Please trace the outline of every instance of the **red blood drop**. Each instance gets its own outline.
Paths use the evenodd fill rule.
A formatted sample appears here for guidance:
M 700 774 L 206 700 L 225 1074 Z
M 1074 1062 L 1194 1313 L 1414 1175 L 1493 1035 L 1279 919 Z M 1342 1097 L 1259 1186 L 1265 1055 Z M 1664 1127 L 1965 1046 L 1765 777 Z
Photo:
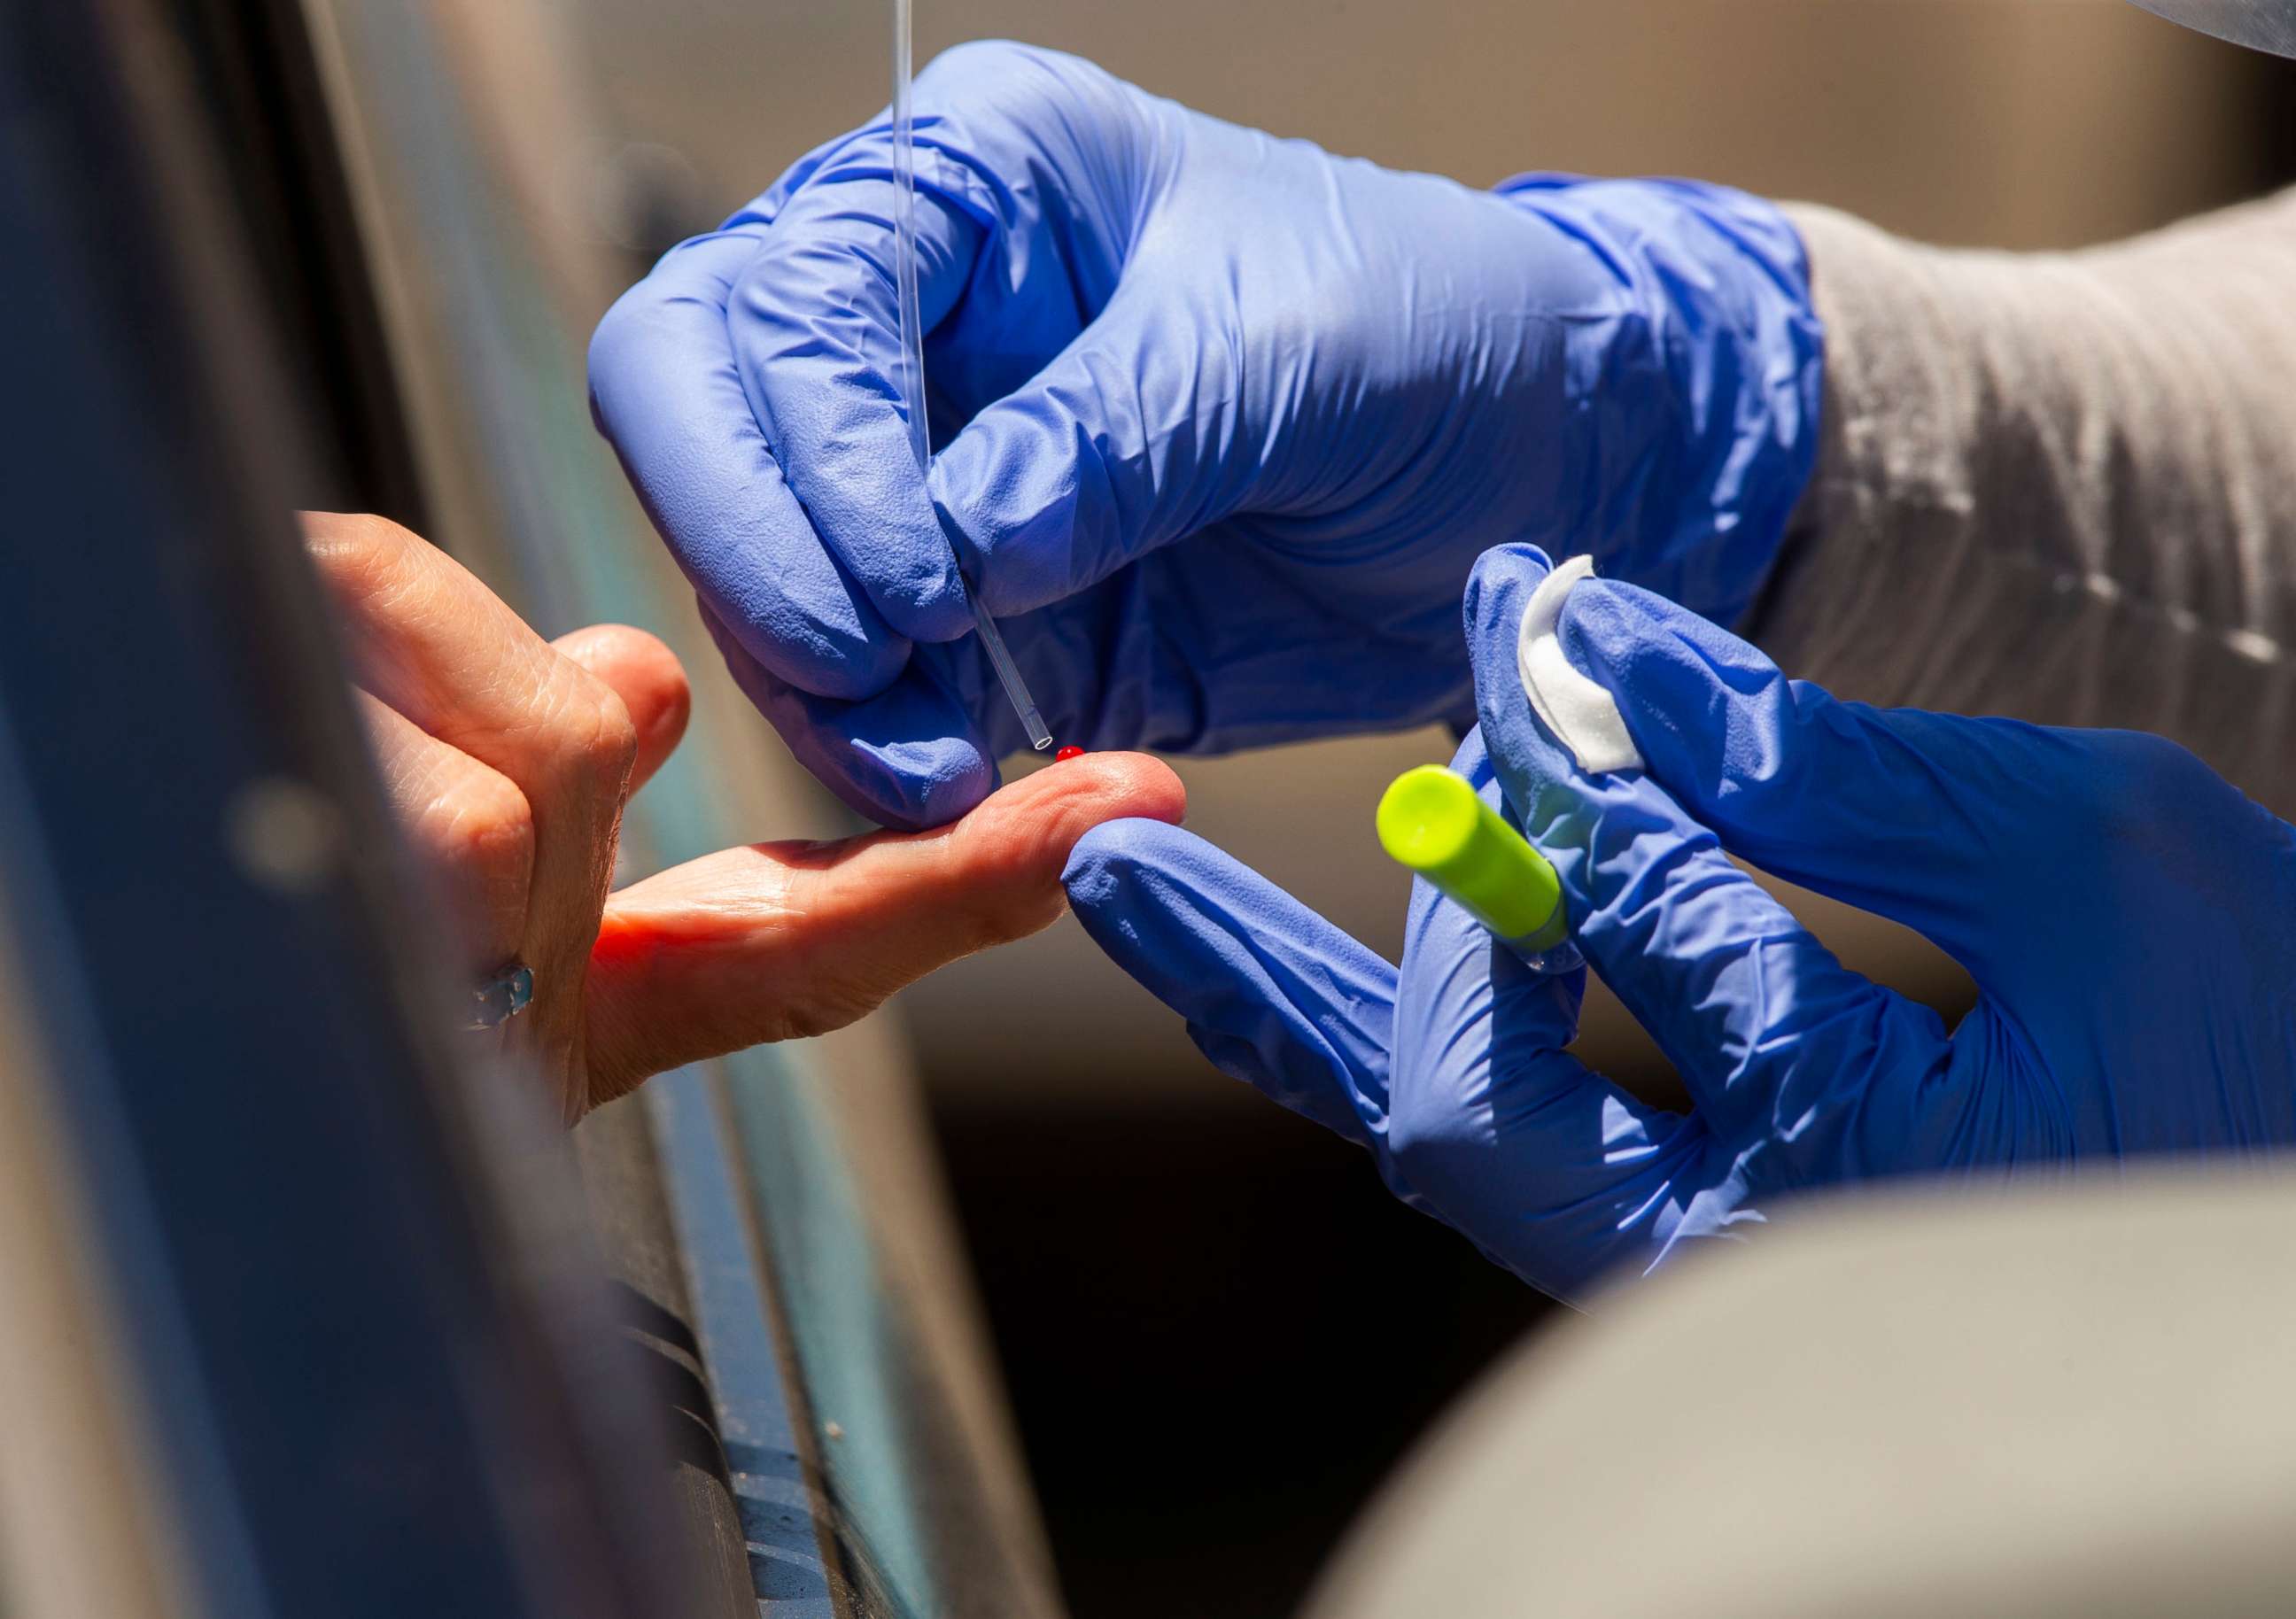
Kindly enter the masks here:
M 1078 745 L 1067 745 L 1057 749 L 1054 757 L 1056 762 L 1064 761 L 1082 756 L 1086 750 Z

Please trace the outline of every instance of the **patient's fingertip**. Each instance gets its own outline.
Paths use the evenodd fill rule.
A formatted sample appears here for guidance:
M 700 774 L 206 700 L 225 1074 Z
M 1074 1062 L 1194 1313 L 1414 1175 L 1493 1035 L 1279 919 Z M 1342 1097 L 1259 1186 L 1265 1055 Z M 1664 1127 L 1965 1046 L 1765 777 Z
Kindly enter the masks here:
M 1062 762 L 1028 779 L 1060 799 L 1063 805 L 1103 820 L 1120 815 L 1177 822 L 1184 816 L 1186 801 L 1185 785 L 1166 763 L 1149 755 L 1128 752 L 1087 753 Z
M 1139 802 L 1132 813 L 1140 817 L 1177 823 L 1184 818 L 1187 801 L 1186 785 L 1166 762 L 1144 754 L 1119 756 L 1131 763 L 1132 788 Z

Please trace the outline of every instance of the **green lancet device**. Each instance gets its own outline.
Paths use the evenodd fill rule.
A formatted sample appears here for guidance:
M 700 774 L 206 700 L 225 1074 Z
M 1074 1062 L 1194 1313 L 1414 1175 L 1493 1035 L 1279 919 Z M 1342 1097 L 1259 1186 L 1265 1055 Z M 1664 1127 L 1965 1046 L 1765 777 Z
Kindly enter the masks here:
M 1402 773 L 1388 789 L 1377 806 L 1377 836 L 1390 857 L 1426 879 L 1501 940 L 1525 952 L 1546 952 L 1562 943 L 1569 929 L 1558 879 L 1551 864 L 1456 771 L 1424 765 Z

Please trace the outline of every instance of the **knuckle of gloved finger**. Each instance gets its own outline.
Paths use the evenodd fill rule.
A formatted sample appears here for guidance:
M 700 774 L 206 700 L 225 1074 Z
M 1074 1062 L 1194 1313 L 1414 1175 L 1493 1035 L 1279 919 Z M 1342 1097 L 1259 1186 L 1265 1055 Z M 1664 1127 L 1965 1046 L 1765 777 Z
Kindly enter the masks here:
M 874 535 L 866 551 L 850 551 L 852 572 L 870 604 L 895 633 L 914 641 L 936 642 L 959 639 L 975 627 L 971 607 L 948 542 L 937 529 L 913 533 Z
M 1494 1141 L 1484 1114 L 1440 1086 L 1413 1083 L 1400 1074 L 1391 1096 L 1386 1138 L 1387 1153 L 1396 1170 L 1439 1207 L 1449 1212 L 1494 1172 Z
M 607 310 L 592 334 L 586 356 L 586 378 L 593 412 L 602 430 L 611 433 L 619 382 L 653 351 L 647 334 L 648 316 L 653 295 L 643 281 L 625 290 Z
M 919 110 L 950 119 L 953 143 L 993 162 L 999 152 L 1039 150 L 1048 140 L 1105 133 L 1129 117 L 1136 93 L 1105 70 L 1081 58 L 1009 40 L 991 39 L 963 43 L 939 53 L 918 77 L 915 88 Z
M 2118 835 L 2158 837 L 2167 830 L 2192 825 L 2195 810 L 2216 802 L 2230 802 L 2240 796 L 2215 770 L 2183 745 L 2150 732 L 2113 732 L 2107 748 L 2085 773 L 2089 801 L 2108 830 Z
M 1012 40 L 993 38 L 963 42 L 937 54 L 917 77 L 916 88 L 920 95 L 996 109 L 1017 122 L 1026 123 L 1031 115 L 1045 111 L 1044 97 L 1062 95 L 1072 83 L 1087 76 L 1100 76 L 1101 70 L 1081 59 Z
M 672 281 L 652 273 L 626 289 L 605 311 L 593 332 L 586 352 L 586 372 L 593 415 L 610 434 L 616 409 L 644 398 L 647 381 L 673 375 L 674 362 L 691 357 L 689 348 L 672 340 L 678 329 Z M 701 239 L 672 249 L 656 272 L 677 255 L 694 250 Z

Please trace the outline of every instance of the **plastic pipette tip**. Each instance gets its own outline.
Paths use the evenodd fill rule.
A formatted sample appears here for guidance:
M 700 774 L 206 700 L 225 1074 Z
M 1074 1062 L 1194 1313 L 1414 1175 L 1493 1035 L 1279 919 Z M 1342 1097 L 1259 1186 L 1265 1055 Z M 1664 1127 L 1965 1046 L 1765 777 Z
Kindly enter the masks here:
M 1056 763 L 1081 756 L 1085 754 L 1086 750 L 1078 745 L 1070 744 L 1059 748 L 1054 756 Z

